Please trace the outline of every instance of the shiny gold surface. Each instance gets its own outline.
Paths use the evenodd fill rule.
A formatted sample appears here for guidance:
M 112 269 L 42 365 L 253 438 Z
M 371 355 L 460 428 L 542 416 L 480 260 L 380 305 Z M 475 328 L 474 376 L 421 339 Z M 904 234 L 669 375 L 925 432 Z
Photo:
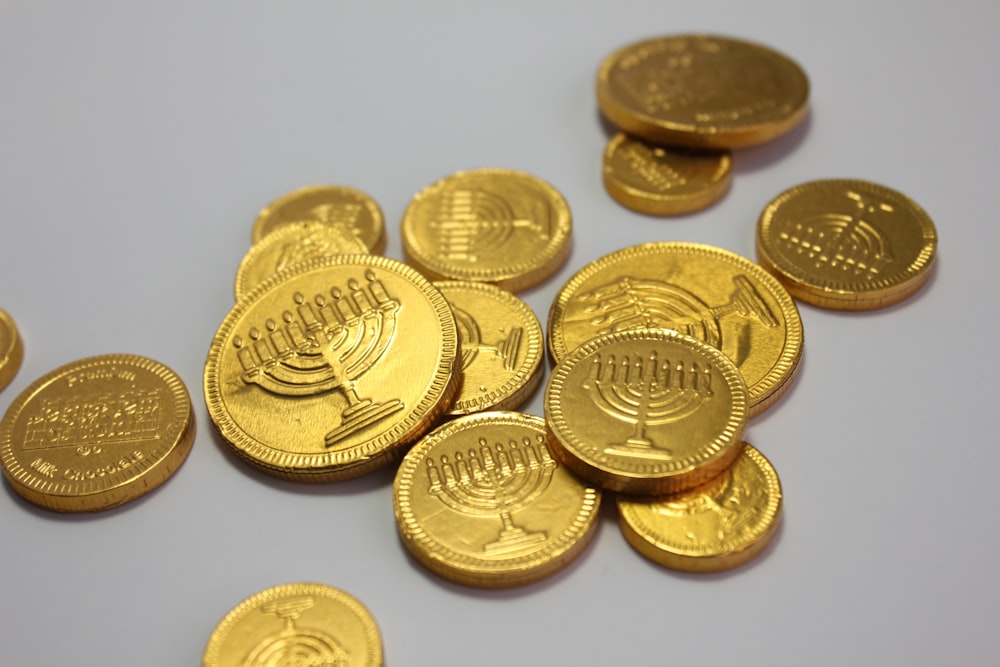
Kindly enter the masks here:
M 582 478 L 609 490 L 631 494 L 652 495 L 669 493 L 697 486 L 721 471 L 739 455 L 748 407 L 746 386 L 735 364 L 717 349 L 690 336 L 663 329 L 637 329 L 602 335 L 580 346 L 556 366 L 546 389 L 544 407 L 553 455 Z
M 779 478 L 769 461 L 753 445 L 745 444 L 740 457 L 719 476 L 694 489 L 653 499 L 618 497 L 619 524 L 626 539 L 637 551 L 651 560 L 667 567 L 692 572 L 712 572 L 729 569 L 745 564 L 761 553 L 770 542 L 779 524 L 782 505 L 782 494 Z
M 382 640 L 374 617 L 362 603 L 343 591 L 319 583 L 296 583 L 276 586 L 260 592 L 244 600 L 224 617 L 210 637 L 203 656 L 202 667 L 290 667 L 298 665 L 369 667 L 381 667 L 383 660 Z
M 461 355 L 462 384 L 449 414 L 460 415 L 487 410 L 514 410 L 529 398 L 543 377 L 544 337 L 540 323 L 531 308 L 517 296 L 491 284 L 456 281 L 442 281 L 434 283 L 451 305 L 459 332 Z
M 458 583 L 481 588 L 501 588 L 527 584 L 556 573 L 580 554 L 593 535 L 600 502 L 600 491 L 580 481 L 551 457 L 546 441 L 544 421 L 539 417 L 510 412 L 486 412 L 457 418 L 424 437 L 403 459 L 394 481 L 394 510 L 402 541 L 418 561 L 436 574 Z
M 236 275 L 234 291 L 237 302 L 253 289 L 278 273 L 292 268 L 295 264 L 320 257 L 344 254 L 368 254 L 368 249 L 360 238 L 343 228 L 318 222 L 292 222 L 283 225 L 265 236 L 252 246 L 241 262 Z
M 78 360 L 50 372 L 27 387 L 9 407 L 0 424 L 0 457 L 4 473 L 14 490 L 30 502 L 50 510 L 65 512 L 94 511 L 109 509 L 141 497 L 167 480 L 185 460 L 194 440 L 195 429 L 190 398 L 184 384 L 174 372 L 159 362 L 135 355 L 106 355 Z
M 758 265 L 732 252 L 716 247 L 692 243 L 662 242 L 631 246 L 605 256 L 580 269 L 561 289 L 550 310 L 547 329 L 549 352 L 556 362 L 593 336 L 643 327 L 671 328 L 695 337 L 723 351 L 737 365 L 748 386 L 751 416 L 755 416 L 774 403 L 789 386 L 802 353 L 803 335 L 801 320 L 795 303 L 779 282 Z
M 764 142 L 789 131 L 804 118 L 808 106 L 809 82 L 801 68 L 787 57 L 761 45 L 723 37 L 703 35 L 677 35 L 654 38 L 628 45 L 607 57 L 598 70 L 596 91 L 600 109 L 609 120 L 624 131 L 651 142 L 699 148 L 734 148 Z
M 449 406 L 457 387 L 458 340 L 454 318 L 444 296 L 415 270 L 389 258 L 367 255 L 347 255 L 311 260 L 264 283 L 237 304 L 224 319 L 212 343 L 205 366 L 204 387 L 209 414 L 221 434 L 242 458 L 271 475 L 309 482 L 333 481 L 357 476 L 398 459 L 408 445 L 420 437 Z
M 505 169 L 480 169 L 456 173 L 429 186 L 416 195 L 406 209 L 401 225 L 403 245 L 407 261 L 432 279 L 451 279 L 493 283 L 513 292 L 521 291 L 541 282 L 554 273 L 568 258 L 572 225 L 569 207 L 560 193 L 540 178 L 521 172 Z
M 14 378 L 21 365 L 23 358 L 23 344 L 13 318 L 4 310 L 0 308 L 0 390 L 7 386 Z
M 649 215 L 665 216 L 686 214 L 705 208 L 720 199 L 729 189 L 732 179 L 732 160 L 729 151 L 708 152 L 648 144 L 619 132 L 609 142 L 603 155 L 603 183 L 610 196 L 625 207 Z
M 386 245 L 384 217 L 380 207 L 372 197 L 354 188 L 332 185 L 320 185 L 300 188 L 273 201 L 259 213 L 252 230 L 252 239 L 255 244 L 272 231 L 287 224 L 299 222 L 318 222 L 342 229 L 361 239 L 372 254 L 382 254 Z
M 863 180 L 831 179 L 808 182 L 785 191 L 766 206 L 757 224 L 757 255 L 762 265 L 776 275 L 797 299 L 822 307 L 846 310 L 876 309 L 896 303 L 915 293 L 928 279 L 937 248 L 937 233 L 933 222 L 923 209 L 908 197 L 892 189 Z

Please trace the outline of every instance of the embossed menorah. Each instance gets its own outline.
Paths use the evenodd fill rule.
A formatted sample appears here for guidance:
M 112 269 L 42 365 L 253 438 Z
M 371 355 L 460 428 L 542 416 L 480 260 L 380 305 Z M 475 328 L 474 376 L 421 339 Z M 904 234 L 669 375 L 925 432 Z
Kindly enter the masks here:
M 348 667 L 350 654 L 330 636 L 318 630 L 297 628 L 295 622 L 302 613 L 314 605 L 314 600 L 310 597 L 306 596 L 270 602 L 261 606 L 260 611 L 267 614 L 273 614 L 285 622 L 281 632 L 266 637 L 252 649 L 243 662 L 241 667 L 280 667 L 286 665 L 314 665 L 326 667 Z
M 509 371 L 515 368 L 523 332 L 522 327 L 513 327 L 508 335 L 504 338 L 491 345 L 482 341 L 482 336 L 477 322 L 470 314 L 463 310 L 453 306 L 452 309 L 461 334 L 461 342 L 462 370 L 468 368 L 480 351 L 492 352 L 503 364 L 504 369 Z
M 528 228 L 536 232 L 543 240 L 548 238 L 547 214 L 545 220 L 539 221 L 528 218 L 517 218 L 509 204 L 503 197 L 490 191 L 475 189 L 457 189 L 443 193 L 437 216 L 431 224 L 432 228 L 436 229 L 438 238 L 438 252 L 449 259 L 458 259 L 473 262 L 479 258 L 478 252 L 482 249 L 490 250 L 503 244 L 517 228 Z
M 403 408 L 403 403 L 395 399 L 380 404 L 358 396 L 353 383 L 376 364 L 391 344 L 395 334 L 400 303 L 389 295 L 370 268 L 365 274 L 364 287 L 355 279 L 348 280 L 347 292 L 332 286 L 328 295 L 316 294 L 310 302 L 299 291 L 293 294 L 294 309 L 283 310 L 280 326 L 273 318 L 266 319 L 263 331 L 253 326 L 248 333 L 249 341 L 235 335 L 233 343 L 243 369 L 242 380 L 276 394 L 291 396 L 315 395 L 334 390 L 341 392 L 348 402 L 337 427 L 326 434 L 325 445 L 331 446 L 351 433 L 370 425 Z
M 757 320 L 769 328 L 777 326 L 778 321 L 753 284 L 744 275 L 735 275 L 733 279 L 733 289 L 727 303 L 711 307 L 689 291 L 671 283 L 625 277 L 576 297 L 584 305 L 584 316 L 589 324 L 597 328 L 598 334 L 641 328 L 668 328 L 699 339 L 717 348 L 721 348 L 722 342 L 718 323 L 721 318 L 734 314 Z
M 671 459 L 671 451 L 658 446 L 646 435 L 646 427 L 674 422 L 689 416 L 713 396 L 711 369 L 696 362 L 661 360 L 655 350 L 647 356 L 641 357 L 595 355 L 588 376 L 582 385 L 599 409 L 618 420 L 634 424 L 634 432 L 624 442 L 610 444 L 604 451 L 612 454 L 662 459 Z
M 504 554 L 543 542 L 548 538 L 544 531 L 529 532 L 513 524 L 512 513 L 532 502 L 544 492 L 557 465 L 549 453 L 543 435 L 537 435 L 535 442 L 529 437 L 523 437 L 521 443 L 511 438 L 506 445 L 500 442 L 490 444 L 486 438 L 479 438 L 478 446 L 454 454 L 453 461 L 448 455 L 441 455 L 439 464 L 432 458 L 427 459 L 429 492 L 439 498 L 448 507 L 460 513 L 487 514 L 498 514 L 503 524 L 498 539 L 484 546 L 483 551 L 493 554 Z

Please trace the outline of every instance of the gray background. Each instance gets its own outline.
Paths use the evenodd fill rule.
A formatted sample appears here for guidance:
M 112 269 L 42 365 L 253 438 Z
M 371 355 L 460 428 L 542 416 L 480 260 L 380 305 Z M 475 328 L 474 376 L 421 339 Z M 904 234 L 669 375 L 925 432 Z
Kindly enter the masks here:
M 998 610 L 996 483 L 1000 461 L 996 443 L 996 278 L 1000 12 L 994 2 L 617 2 L 610 3 L 507 2 L 493 3 L 4 2 L 0 11 L 0 305 L 15 317 L 27 346 L 24 366 L 0 398 L 1 411 L 36 377 L 77 358 L 115 351 L 148 355 L 176 369 L 192 393 L 199 430 L 190 458 L 172 479 L 152 495 L 118 510 L 90 516 L 56 516 L 25 503 L 4 483 L 0 492 L 0 665 L 196 665 L 215 623 L 243 598 L 277 583 L 319 580 L 362 599 L 380 622 L 388 665 L 641 664 L 714 665 L 995 665 Z M 801 305 L 807 352 L 787 397 L 747 427 L 746 438 L 767 454 L 782 477 L 786 501 L 783 527 L 767 554 L 747 567 L 722 575 L 692 576 L 661 569 L 632 552 L 606 511 L 593 544 L 572 567 L 543 583 L 502 593 L 453 586 L 422 570 L 398 542 L 391 506 L 391 470 L 337 485 L 305 486 L 268 479 L 235 460 L 213 432 L 200 390 L 204 360 L 212 335 L 232 304 L 232 284 L 257 211 L 276 196 L 306 184 L 335 182 L 373 194 L 386 213 L 390 257 L 402 258 L 398 222 L 413 193 L 455 170 L 504 166 L 539 175 L 565 194 L 575 216 L 571 259 L 552 280 L 522 295 L 543 321 L 559 287 L 584 264 L 617 248 L 652 239 L 712 243 L 752 257 L 755 220 L 766 202 L 788 187 L 818 177 L 856 177 L 880 182 L 910 195 L 935 219 L 941 240 L 937 267 L 925 290 L 896 308 L 850 315 Z M 603 57 L 626 43 L 657 34 L 703 31 L 762 42 L 795 58 L 812 79 L 812 111 L 803 126 L 776 142 L 736 152 L 734 187 L 716 207 L 678 219 L 651 219 L 620 208 L 601 188 L 600 159 L 608 135 L 595 106 L 594 74 Z M 540 393 L 523 409 L 541 415 Z

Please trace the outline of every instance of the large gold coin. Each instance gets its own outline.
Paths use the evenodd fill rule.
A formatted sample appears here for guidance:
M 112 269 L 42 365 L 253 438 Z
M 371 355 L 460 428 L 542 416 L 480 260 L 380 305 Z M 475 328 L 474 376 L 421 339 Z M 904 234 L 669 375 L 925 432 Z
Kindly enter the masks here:
M 235 305 L 218 329 L 207 358 L 204 377 L 206 403 L 214 424 L 239 456 L 271 475 L 308 482 L 324 482 L 355 477 L 398 459 L 408 445 L 424 434 L 450 405 L 457 386 L 458 337 L 450 307 L 442 294 L 415 270 L 396 261 L 370 254 L 313 259 L 267 281 Z
M 0 308 L 0 389 L 6 387 L 13 379 L 20 367 L 23 359 L 23 345 L 13 318 L 4 310 Z
M 896 303 L 912 295 L 927 281 L 936 252 L 937 234 L 932 219 L 910 198 L 892 189 L 866 181 L 833 179 L 809 182 L 787 190 L 767 205 L 759 218 L 757 228 L 757 255 L 762 265 L 776 275 L 797 299 L 822 307 L 846 310 L 876 309 Z
M 624 131 L 651 142 L 700 148 L 735 148 L 764 142 L 789 131 L 804 118 L 808 106 L 809 82 L 802 69 L 790 59 L 764 46 L 728 38 L 704 35 L 679 35 L 655 38 L 626 46 L 607 57 L 598 70 L 596 91 L 600 109 L 606 117 Z
M 481 169 L 456 173 L 429 186 L 415 196 L 405 211 L 402 223 L 402 239 L 407 260 L 432 279 L 451 279 L 493 283 L 513 292 L 524 290 L 543 281 L 554 273 L 567 259 L 570 251 L 571 217 L 569 208 L 561 194 L 545 181 L 526 173 L 504 169 Z
M 606 489 L 630 494 L 655 495 L 675 492 L 701 484 L 727 467 L 739 454 L 748 409 L 746 385 L 733 362 L 715 348 L 692 337 L 664 329 L 638 329 L 605 335 L 584 343 L 556 366 L 546 389 L 544 406 L 553 454 L 579 476 Z
M 732 160 L 729 151 L 706 152 L 648 144 L 619 132 L 607 145 L 603 158 L 603 182 L 608 193 L 623 206 L 644 214 L 661 216 L 680 215 L 703 209 L 720 199 L 729 189 L 732 179 Z
M 394 483 L 394 511 L 403 543 L 424 566 L 441 576 L 458 583 L 483 588 L 502 588 L 526 584 L 556 573 L 581 553 L 593 535 L 600 502 L 600 491 L 581 482 L 550 456 L 542 418 L 512 412 L 485 412 L 458 418 L 433 431 L 410 450 L 402 461 Z
M 237 302 L 256 287 L 276 274 L 289 269 L 304 261 L 320 257 L 347 254 L 368 254 L 368 249 L 360 238 L 342 228 L 317 222 L 287 223 L 267 235 L 252 246 L 241 262 L 236 275 L 234 291 Z
M 252 241 L 257 243 L 275 229 L 288 224 L 304 222 L 319 222 L 348 232 L 359 238 L 372 254 L 382 254 L 386 245 L 384 219 L 381 209 L 372 197 L 358 190 L 346 186 L 325 185 L 303 187 L 273 201 L 259 213 L 252 230 Z
M 202 663 L 203 667 L 275 667 L 299 665 L 369 667 L 381 667 L 383 660 L 382 639 L 375 619 L 365 606 L 351 595 L 332 587 L 316 583 L 295 583 L 281 585 L 266 589 L 246 599 L 228 613 L 214 630 L 206 646 Z
M 779 478 L 768 460 L 753 446 L 745 444 L 741 455 L 731 467 L 705 484 L 684 492 L 649 499 L 618 497 L 619 525 L 628 542 L 641 554 L 665 567 L 692 572 L 714 572 L 733 568 L 745 564 L 761 553 L 769 544 L 779 525 L 782 505 L 782 494 Z
M 133 500 L 148 493 L 168 479 L 184 461 L 194 441 L 195 428 L 189 394 L 179 376 L 157 361 L 134 355 L 107 355 L 82 359 L 63 366 L 36 380 L 15 399 L 0 423 L 0 458 L 5 474 L 13 489 L 27 500 L 49 510 L 69 512 L 106 510 Z
M 586 266 L 573 276 L 557 295 L 548 317 L 548 346 L 555 362 L 590 338 L 607 333 L 645 327 L 660 327 L 676 330 L 699 339 L 725 352 L 736 364 L 748 384 L 751 417 L 763 412 L 786 390 L 798 365 L 803 345 L 803 333 L 800 315 L 792 298 L 774 277 L 751 261 L 722 248 L 692 243 L 661 242 L 632 246 L 607 255 Z
M 434 284 L 444 295 L 452 307 L 459 333 L 461 354 L 462 385 L 449 414 L 460 415 L 487 410 L 512 410 L 521 405 L 538 386 L 543 376 L 544 335 L 537 317 L 525 302 L 513 294 L 491 284 L 456 281 L 441 281 Z

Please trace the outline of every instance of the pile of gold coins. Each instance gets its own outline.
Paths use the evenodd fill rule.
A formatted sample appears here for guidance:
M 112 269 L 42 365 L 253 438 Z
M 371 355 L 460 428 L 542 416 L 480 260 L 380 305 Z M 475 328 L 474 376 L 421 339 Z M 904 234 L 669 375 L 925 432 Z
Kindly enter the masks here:
M 584 266 L 562 286 L 548 313 L 546 330 L 517 293 L 550 278 L 568 259 L 572 229 L 570 210 L 562 195 L 539 177 L 506 168 L 456 172 L 415 195 L 400 223 L 406 263 L 384 257 L 385 225 L 379 204 L 363 192 L 343 186 L 308 187 L 288 194 L 263 209 L 252 229 L 253 245 L 235 272 L 235 304 L 218 327 L 204 364 L 204 396 L 212 422 L 225 441 L 244 462 L 275 477 L 306 483 L 336 482 L 397 464 L 392 500 L 401 541 L 415 559 L 440 576 L 471 587 L 500 588 L 532 583 L 563 569 L 588 546 L 606 493 L 617 503 L 620 529 L 637 552 L 667 567 L 696 572 L 725 570 L 746 563 L 765 549 L 780 522 L 782 499 L 779 478 L 765 456 L 743 439 L 747 421 L 772 407 L 791 384 L 803 352 L 803 326 L 793 297 L 823 307 L 861 310 L 886 306 L 912 295 L 927 279 L 937 246 L 933 222 L 912 200 L 886 187 L 852 179 L 803 183 L 776 197 L 759 216 L 756 263 L 722 248 L 687 242 L 654 242 L 623 248 Z M 795 62 L 762 46 L 711 36 L 670 36 L 629 45 L 608 57 L 598 70 L 596 99 L 607 120 L 621 129 L 604 153 L 604 181 L 610 195 L 629 208 L 655 215 L 688 213 L 719 199 L 729 186 L 732 149 L 767 141 L 792 129 L 806 115 L 809 82 Z M 184 459 L 195 435 L 189 396 L 177 377 L 160 363 L 126 354 L 78 361 L 42 377 L 17 398 L 0 423 L 0 458 L 13 489 L 33 503 L 57 511 L 102 510 L 129 501 L 167 479 Z M 222 621 L 206 647 L 204 664 L 276 664 L 291 657 L 339 661 L 347 655 L 366 656 L 360 664 L 382 665 L 381 639 L 370 613 L 348 594 L 317 584 L 289 584 L 249 597 Z M 0 388 L 16 373 L 22 351 L 13 321 L 0 310 Z M 515 412 L 543 384 L 546 348 L 553 368 L 544 388 L 544 417 Z

